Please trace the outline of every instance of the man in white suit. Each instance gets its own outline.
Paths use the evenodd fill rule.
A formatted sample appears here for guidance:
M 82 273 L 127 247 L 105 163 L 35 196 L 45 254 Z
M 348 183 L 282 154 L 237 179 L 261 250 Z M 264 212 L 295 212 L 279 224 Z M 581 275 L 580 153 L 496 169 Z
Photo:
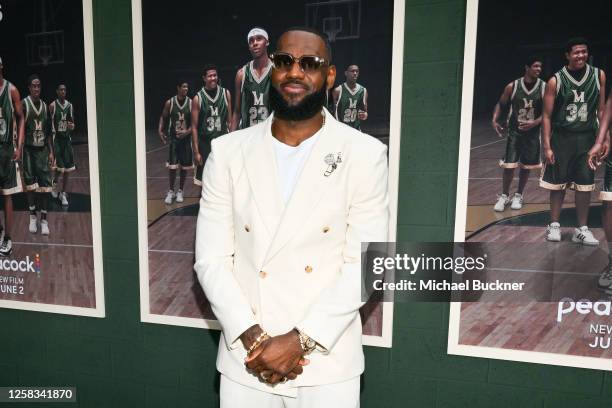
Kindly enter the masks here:
M 202 195 L 197 225 L 195 270 L 222 328 L 217 363 L 221 376 L 221 407 L 315 407 L 354 408 L 359 406 L 359 380 L 364 368 L 359 309 L 361 305 L 361 242 L 386 241 L 389 220 L 386 147 L 375 139 L 340 123 L 324 107 L 328 90 L 333 87 L 336 71 L 331 62 L 331 51 L 324 35 L 307 28 L 293 28 L 282 34 L 271 58 L 274 64 L 270 100 L 273 114 L 261 124 L 216 138 L 204 170 Z

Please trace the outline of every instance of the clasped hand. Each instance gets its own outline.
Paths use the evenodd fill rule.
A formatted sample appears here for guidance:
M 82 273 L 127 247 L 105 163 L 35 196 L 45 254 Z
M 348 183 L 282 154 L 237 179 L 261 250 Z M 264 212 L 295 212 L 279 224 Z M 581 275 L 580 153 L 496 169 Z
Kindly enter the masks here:
M 271 385 L 288 380 L 293 380 L 303 372 L 303 367 L 309 363 L 309 360 L 303 357 L 303 350 L 300 343 L 298 334 L 296 330 L 292 330 L 285 334 L 269 338 L 265 340 L 247 356 L 245 363 L 246 367 L 263 381 Z

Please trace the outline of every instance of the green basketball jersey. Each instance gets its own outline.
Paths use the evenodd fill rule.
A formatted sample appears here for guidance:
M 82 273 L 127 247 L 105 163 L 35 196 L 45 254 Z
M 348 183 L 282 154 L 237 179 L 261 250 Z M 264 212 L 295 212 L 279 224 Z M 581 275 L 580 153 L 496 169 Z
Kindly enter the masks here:
M 360 120 L 358 116 L 358 110 L 365 110 L 364 98 L 367 91 L 364 87 L 357 83 L 354 90 L 351 90 L 346 83 L 344 83 L 338 87 L 339 91 L 338 101 L 337 103 L 335 115 L 338 120 L 356 129 L 360 130 Z
M 512 94 L 510 100 L 510 112 L 508 116 L 508 125 L 510 129 L 519 132 L 518 125 L 518 121 L 523 121 L 534 120 L 541 116 L 543 105 L 543 97 L 545 89 L 545 82 L 538 78 L 530 91 L 528 90 L 523 77 L 514 81 Z M 539 131 L 540 126 L 536 126 L 528 131 L 535 132 Z
M 168 131 L 168 135 L 172 140 L 176 140 L 176 135 L 178 131 L 183 131 L 187 129 L 191 126 L 191 105 L 192 101 L 189 97 L 185 97 L 182 105 L 179 103 L 178 96 L 171 97 L 171 104 L 169 114 Z
M 38 109 L 35 105 L 30 96 L 28 96 L 23 101 L 25 113 L 25 145 L 28 146 L 41 147 L 46 145 L 46 134 L 50 124 L 48 123 L 49 117 L 46 103 L 39 99 Z
M 54 111 L 53 109 L 52 125 L 55 132 L 56 136 L 70 136 L 71 131 L 68 127 L 68 122 L 74 123 L 73 113 L 73 109 L 72 105 L 69 101 L 65 100 L 63 107 L 58 99 L 53 102 Z
M 241 115 L 240 128 L 246 128 L 265 120 L 269 114 L 269 90 L 271 79 L 271 71 L 272 63 L 270 62 L 263 72 L 261 77 L 258 77 L 253 68 L 253 61 L 251 61 L 242 68 L 244 73 L 241 88 Z
M 591 66 L 587 64 L 584 75 L 578 82 L 569 72 L 566 67 L 563 68 L 555 74 L 557 91 L 552 119 L 553 125 L 553 129 L 557 129 L 561 128 L 568 131 L 579 132 L 594 130 L 598 129 L 598 112 L 600 85 L 599 80 L 599 69 Z
M 214 98 L 210 98 L 203 87 L 198 93 L 200 104 L 200 109 L 198 131 L 199 141 L 209 143 L 213 139 L 228 132 L 227 122 L 228 120 L 228 104 L 226 91 L 222 86 L 217 86 L 216 94 Z
M 14 108 L 11 97 L 10 92 L 12 84 L 5 79 L 4 79 L 2 87 L 0 87 L 0 143 L 4 143 L 11 142 L 13 138 L 13 118 Z

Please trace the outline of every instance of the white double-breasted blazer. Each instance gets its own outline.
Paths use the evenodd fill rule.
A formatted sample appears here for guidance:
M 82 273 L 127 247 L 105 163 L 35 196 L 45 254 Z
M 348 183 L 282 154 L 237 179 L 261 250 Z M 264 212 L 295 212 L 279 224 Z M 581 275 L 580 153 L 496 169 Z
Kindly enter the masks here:
M 376 139 L 340 123 L 324 108 L 325 122 L 298 179 L 289 201 L 285 204 L 281 195 L 271 128 L 273 116 L 258 125 L 222 136 L 214 140 L 204 169 L 202 195 L 197 223 L 195 271 L 222 329 L 216 368 L 234 381 L 263 391 L 293 395 L 296 387 L 325 384 L 348 380 L 364 372 L 364 360 L 361 340 L 362 328 L 358 310 L 363 303 L 361 297 L 361 242 L 387 241 L 389 217 L 388 202 L 388 169 L 385 145 Z M 272 336 L 298 328 L 315 340 L 320 347 L 308 356 L 311 362 L 297 379 L 274 387 L 264 384 L 246 370 L 244 362 L 247 353 L 238 337 L 248 328 L 257 323 Z M 334 170 L 329 163 L 330 157 L 338 161 Z

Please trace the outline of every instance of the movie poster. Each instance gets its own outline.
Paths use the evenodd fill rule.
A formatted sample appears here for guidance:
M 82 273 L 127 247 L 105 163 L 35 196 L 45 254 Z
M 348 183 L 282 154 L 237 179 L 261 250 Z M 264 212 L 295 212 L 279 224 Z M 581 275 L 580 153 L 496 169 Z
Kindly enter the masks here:
M 0 307 L 100 317 L 104 317 L 104 307 L 96 121 L 92 9 L 91 0 L 1 0 L 0 6 L 0 178 Z
M 145 322 L 220 329 L 193 270 L 196 222 L 201 192 L 201 171 L 198 167 L 185 129 L 190 126 L 191 108 L 199 111 L 198 138 L 202 140 L 257 123 L 269 114 L 266 104 L 270 69 L 268 55 L 273 52 L 279 33 L 292 26 L 309 26 L 324 32 L 330 37 L 334 63 L 339 69 L 334 91 L 329 93 L 329 108 L 337 117 L 388 145 L 391 165 L 390 177 L 392 208 L 391 242 L 395 240 L 395 230 L 399 144 L 404 3 L 390 0 L 374 3 L 360 0 L 302 1 L 289 7 L 283 2 L 250 3 L 213 1 L 179 0 L 170 4 L 133 0 L 133 6 L 139 207 L 140 273 L 141 283 L 141 317 Z M 389 347 L 391 343 L 392 303 L 369 301 L 362 310 L 365 343 Z M 250 45 L 248 35 L 253 29 L 260 38 Z
M 506 264 L 497 270 L 539 288 L 533 296 L 503 296 L 492 302 L 485 299 L 451 304 L 448 353 L 474 356 L 608 370 L 612 370 L 611 325 L 612 270 L 609 257 L 611 236 L 606 237 L 605 228 L 612 230 L 602 215 L 609 204 L 612 161 L 603 157 L 606 143 L 594 148 L 604 119 L 605 101 L 609 94 L 612 66 L 608 16 L 600 11 L 608 4 L 601 2 L 590 2 L 587 7 L 566 8 L 553 1 L 478 2 L 468 1 L 466 30 L 461 133 L 455 237 L 455 241 L 487 243 L 498 248 L 499 261 Z

